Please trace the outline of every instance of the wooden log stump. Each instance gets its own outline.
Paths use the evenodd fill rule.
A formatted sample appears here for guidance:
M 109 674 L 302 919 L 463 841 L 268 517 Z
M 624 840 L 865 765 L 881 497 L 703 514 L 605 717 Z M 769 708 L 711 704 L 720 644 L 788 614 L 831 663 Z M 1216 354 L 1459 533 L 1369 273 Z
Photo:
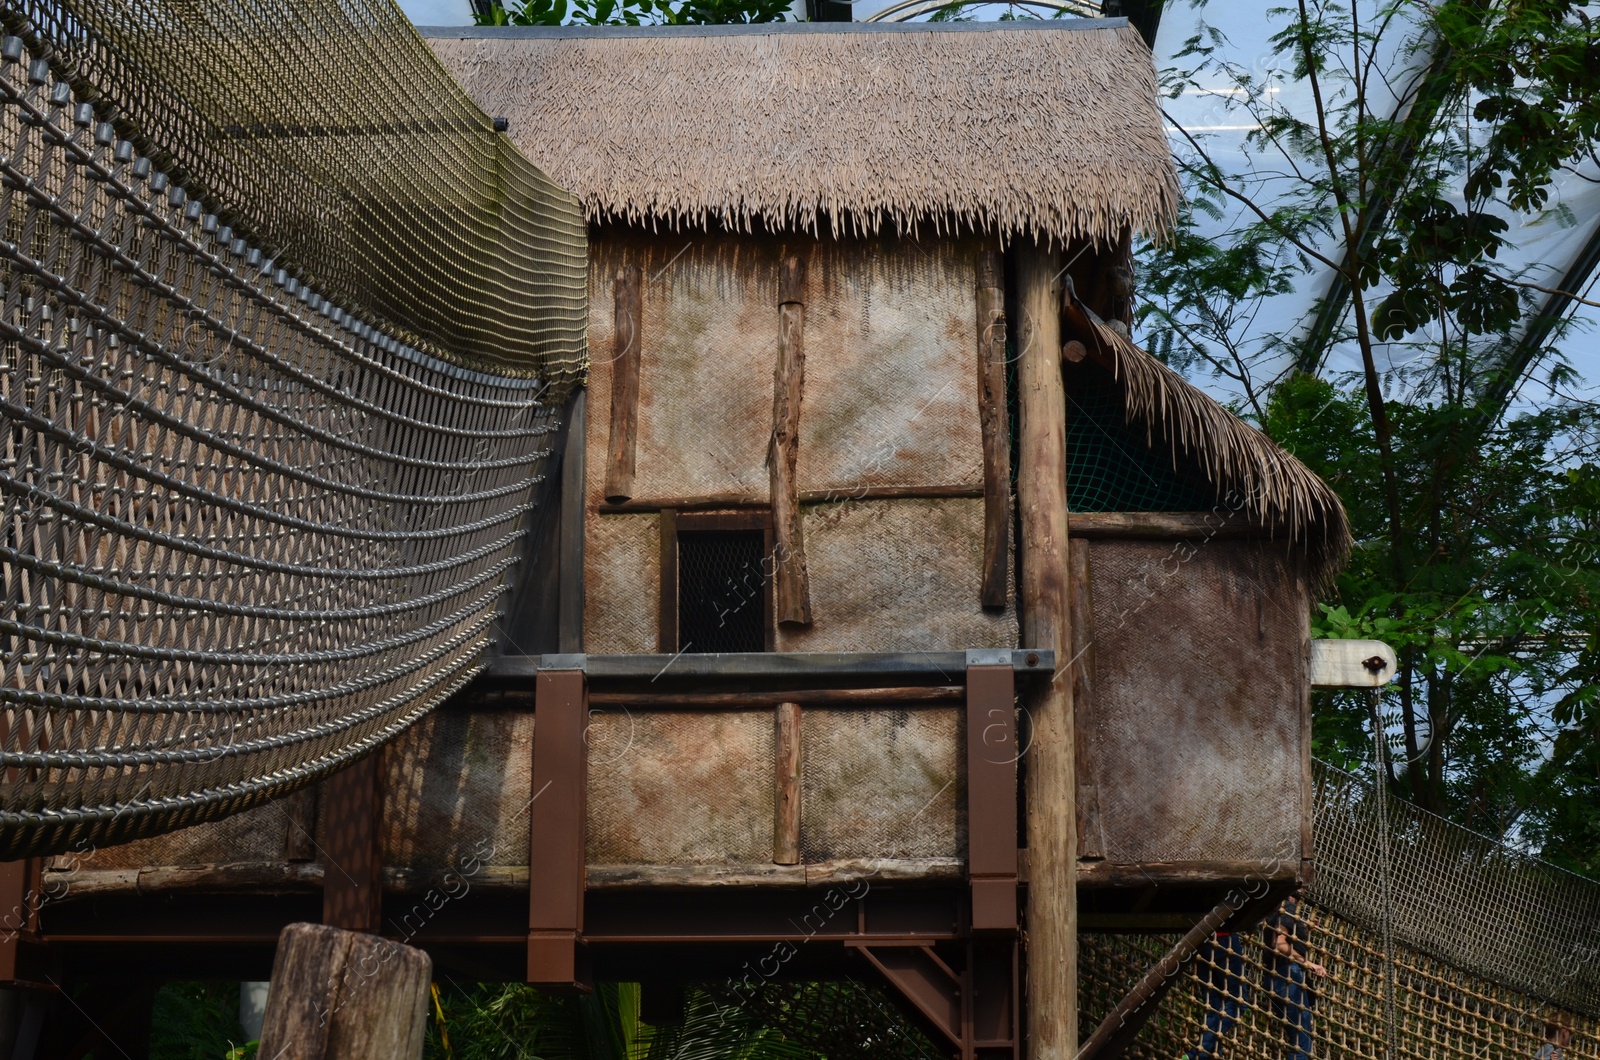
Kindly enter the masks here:
M 370 935 L 319 925 L 300 923 L 288 925 L 280 935 L 258 1055 L 276 1060 L 417 1060 L 422 1053 L 432 960 L 422 951 Z

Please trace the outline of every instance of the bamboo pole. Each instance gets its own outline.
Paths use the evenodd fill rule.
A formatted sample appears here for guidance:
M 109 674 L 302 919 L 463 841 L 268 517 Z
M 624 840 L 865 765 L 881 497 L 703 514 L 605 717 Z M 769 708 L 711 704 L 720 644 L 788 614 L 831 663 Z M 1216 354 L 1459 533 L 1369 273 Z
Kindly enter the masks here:
M 779 337 L 772 430 L 769 452 L 770 490 L 775 547 L 776 615 L 779 624 L 809 626 L 812 622 L 807 565 L 798 495 L 798 454 L 799 428 L 804 376 L 804 311 L 805 261 L 797 255 L 789 255 L 781 264 L 779 299 Z
M 640 371 L 640 326 L 642 314 L 642 270 L 637 266 L 628 266 L 619 270 L 614 283 L 614 327 L 611 396 L 611 420 L 604 497 L 610 504 L 625 501 L 632 497 L 636 464 Z
M 802 708 L 799 702 L 785 701 L 775 707 L 776 775 L 774 825 L 774 864 L 795 865 L 801 862 L 800 842 L 801 814 L 801 740 Z
M 983 608 L 1003 609 L 1007 604 L 1008 558 L 1008 534 L 1010 518 L 1010 444 L 1006 396 L 1006 327 L 1001 259 L 998 249 L 988 248 L 979 253 L 977 272 L 978 385 L 984 466 L 985 526 L 981 598 Z
M 1028 971 L 1027 1026 L 1028 1054 L 1035 1060 L 1068 1060 L 1077 1054 L 1076 789 L 1067 554 L 1068 522 L 1066 480 L 1065 396 L 1061 367 L 1059 254 L 1037 246 L 1022 246 L 1015 252 L 1019 332 L 1018 336 L 1020 561 L 1022 637 L 1026 647 L 1054 649 L 1057 669 L 1050 682 L 1036 684 L 1028 700 L 1033 732 L 1027 759 L 1026 799 L 1030 874 L 1027 909 Z

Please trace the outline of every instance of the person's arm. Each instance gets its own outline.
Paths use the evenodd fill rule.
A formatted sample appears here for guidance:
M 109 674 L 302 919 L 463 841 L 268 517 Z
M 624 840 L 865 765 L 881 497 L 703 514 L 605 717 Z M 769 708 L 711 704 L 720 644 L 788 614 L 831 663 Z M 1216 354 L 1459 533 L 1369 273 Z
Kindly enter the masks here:
M 1289 930 L 1284 927 L 1276 927 L 1275 932 L 1274 950 L 1279 954 L 1301 964 L 1305 970 L 1317 977 L 1322 978 L 1326 976 L 1326 970 L 1324 966 L 1316 962 L 1308 960 L 1304 955 L 1296 952 L 1291 941 Z

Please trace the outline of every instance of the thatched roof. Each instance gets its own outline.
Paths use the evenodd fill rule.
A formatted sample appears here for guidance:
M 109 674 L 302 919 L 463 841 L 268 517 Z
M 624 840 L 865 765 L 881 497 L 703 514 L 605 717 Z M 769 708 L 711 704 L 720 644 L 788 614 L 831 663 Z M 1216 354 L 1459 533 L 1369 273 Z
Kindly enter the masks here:
M 749 26 L 634 28 L 436 28 L 423 31 L 446 67 L 488 114 L 509 119 L 509 135 L 524 155 L 579 198 L 593 220 L 620 220 L 647 225 L 797 228 L 837 233 L 961 226 L 984 232 L 1115 241 L 1126 226 L 1150 235 L 1166 228 L 1180 194 L 1159 110 L 1151 54 L 1125 19 L 901 25 L 808 23 Z
M 1195 466 L 1216 489 L 1223 511 L 1235 511 L 1289 540 L 1304 551 L 1313 580 L 1325 584 L 1345 565 L 1352 543 L 1347 514 L 1337 493 L 1301 462 L 1187 380 L 1076 303 L 1068 287 L 1068 332 L 1087 346 L 1092 358 L 1112 373 L 1123 391 L 1127 423 L 1144 431 L 1148 445 L 1168 453 L 1176 466 L 1186 463 Z

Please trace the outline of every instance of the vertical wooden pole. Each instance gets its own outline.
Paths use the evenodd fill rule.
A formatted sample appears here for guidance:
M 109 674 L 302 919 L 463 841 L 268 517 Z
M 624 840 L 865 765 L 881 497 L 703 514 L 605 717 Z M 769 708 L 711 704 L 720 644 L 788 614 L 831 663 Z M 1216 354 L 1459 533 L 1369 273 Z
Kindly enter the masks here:
M 379 828 L 382 751 L 376 751 L 324 781 L 322 797 L 325 802 L 324 873 L 324 923 L 351 931 L 377 932 L 381 913 L 381 857 Z
M 1055 650 L 1057 670 L 1050 681 L 1036 685 L 1029 702 L 1033 733 L 1027 760 L 1026 801 L 1030 875 L 1027 910 L 1029 1055 L 1035 1060 L 1070 1060 L 1077 1052 L 1076 789 L 1067 565 L 1066 412 L 1061 368 L 1059 254 L 1036 245 L 1022 245 L 1016 253 L 1018 325 L 1020 567 L 1022 638 L 1025 647 Z
M 792 865 L 800 863 L 801 794 L 801 706 L 797 703 L 779 703 L 775 709 L 776 767 L 773 860 L 775 864 Z
M 642 314 L 642 270 L 637 266 L 627 266 L 618 271 L 614 286 L 614 318 L 613 361 L 611 367 L 611 417 L 607 467 L 604 488 L 605 499 L 612 504 L 631 499 L 634 489 L 640 374 L 640 322 Z
M 981 606 L 1001 610 L 1007 604 L 1008 572 L 1008 541 L 1011 512 L 1010 499 L 1010 444 L 1006 392 L 1006 343 L 1007 337 L 1001 257 L 998 249 L 991 247 L 979 251 L 976 290 L 978 352 L 977 371 L 984 467 L 985 526 L 982 565 Z
M 679 650 L 679 600 L 678 537 L 676 526 L 676 510 L 664 507 L 658 515 L 660 587 L 658 610 L 658 653 L 673 654 Z
M 529 810 L 530 820 L 529 933 L 527 955 L 527 982 L 573 986 L 587 986 L 588 974 L 578 949 L 583 926 L 586 861 L 586 727 L 588 722 L 586 676 L 582 670 L 541 670 L 535 680 L 535 731 L 533 755 L 533 791 Z
M 260 1040 L 259 1055 L 277 1060 L 415 1060 L 422 1055 L 432 960 L 423 951 L 376 937 L 326 926 L 299 923 L 286 926 L 280 936 Z
M 797 255 L 787 255 L 781 264 L 779 291 L 779 342 L 775 376 L 773 427 L 769 450 L 770 490 L 775 541 L 776 617 L 780 624 L 809 626 L 812 622 L 797 476 L 798 440 L 804 376 L 804 310 L 805 260 Z
M 587 391 L 579 388 L 571 398 L 565 448 L 562 459 L 560 494 L 561 498 L 559 556 L 558 644 L 561 653 L 581 653 L 583 648 L 584 568 L 584 540 L 587 506 L 586 461 L 588 441 L 587 418 Z

